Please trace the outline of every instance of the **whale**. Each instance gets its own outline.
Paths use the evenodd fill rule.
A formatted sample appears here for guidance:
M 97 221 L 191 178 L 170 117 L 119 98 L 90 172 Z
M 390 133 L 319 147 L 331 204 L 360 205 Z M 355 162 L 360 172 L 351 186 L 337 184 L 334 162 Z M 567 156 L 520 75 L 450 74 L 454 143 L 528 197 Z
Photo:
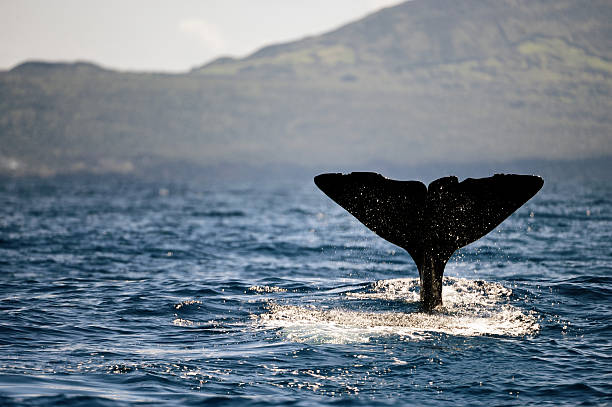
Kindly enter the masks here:
M 484 178 L 468 178 L 460 182 L 456 176 L 448 176 L 437 179 L 426 186 L 423 182 L 394 180 L 373 172 L 353 172 L 348 174 L 336 173 L 327 173 L 314 176 L 314 183 L 330 198 L 380 237 L 407 251 L 417 266 L 420 284 L 420 305 L 425 312 L 431 312 L 442 305 L 442 282 L 445 266 L 454 252 L 486 235 L 535 195 L 543 187 L 544 179 L 535 175 L 499 174 Z

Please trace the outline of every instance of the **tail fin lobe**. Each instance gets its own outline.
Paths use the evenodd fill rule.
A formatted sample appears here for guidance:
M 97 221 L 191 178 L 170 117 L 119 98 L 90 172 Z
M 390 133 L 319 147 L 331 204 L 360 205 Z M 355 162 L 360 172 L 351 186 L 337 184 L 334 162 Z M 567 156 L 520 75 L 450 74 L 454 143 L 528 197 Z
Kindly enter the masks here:
M 368 172 L 356 172 L 348 174 L 322 174 L 315 177 L 315 184 L 327 195 L 382 238 L 408 251 L 419 267 L 424 250 L 437 250 L 440 256 L 449 258 L 454 251 L 486 235 L 539 191 L 543 184 L 542 177 L 527 175 L 499 174 L 486 178 L 475 179 L 469 178 L 461 182 L 453 176 L 438 179 L 430 183 L 428 187 L 418 181 L 399 181 L 386 178 L 379 174 Z

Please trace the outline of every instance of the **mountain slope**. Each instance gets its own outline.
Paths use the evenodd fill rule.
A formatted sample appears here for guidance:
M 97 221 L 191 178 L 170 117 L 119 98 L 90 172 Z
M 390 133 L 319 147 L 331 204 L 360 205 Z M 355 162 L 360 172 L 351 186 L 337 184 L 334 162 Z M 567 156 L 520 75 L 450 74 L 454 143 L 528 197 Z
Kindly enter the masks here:
M 240 70 L 245 73 L 260 67 L 280 67 L 284 70 L 303 71 L 299 68 L 313 69 L 363 67 L 396 74 L 418 67 L 457 63 L 470 60 L 483 60 L 496 57 L 505 58 L 517 57 L 517 46 L 524 42 L 537 40 L 543 37 L 562 39 L 570 46 L 591 55 L 611 56 L 612 50 L 610 45 L 612 12 L 609 2 L 601 1 L 578 2 L 574 1 L 552 1 L 446 0 L 411 1 L 386 9 L 327 34 L 295 42 L 267 47 L 242 60 L 233 60 L 225 58 L 196 70 L 200 73 L 234 73 Z
M 175 168 L 173 163 L 216 167 L 296 165 L 324 169 L 364 169 L 383 163 L 396 166 L 465 162 L 493 162 L 522 159 L 570 159 L 612 155 L 612 46 L 612 4 L 608 1 L 532 0 L 528 1 L 436 0 L 415 0 L 386 9 L 324 35 L 263 48 L 245 59 L 222 58 L 183 75 L 172 75 L 116 72 L 84 63 L 72 64 L 27 63 L 0 75 L 0 172 L 46 174 L 79 171 L 148 172 L 152 167 Z

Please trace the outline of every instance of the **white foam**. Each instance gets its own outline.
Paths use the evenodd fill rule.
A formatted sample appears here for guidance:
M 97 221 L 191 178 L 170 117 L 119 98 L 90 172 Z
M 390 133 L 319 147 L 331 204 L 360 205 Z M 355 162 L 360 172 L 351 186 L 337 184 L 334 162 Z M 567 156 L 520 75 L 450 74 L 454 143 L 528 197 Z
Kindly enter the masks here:
M 459 336 L 479 336 L 494 335 L 515 337 L 535 334 L 540 330 L 537 314 L 528 312 L 508 303 L 511 291 L 500 284 L 456 278 L 445 278 L 443 290 L 444 306 L 432 314 L 417 312 L 384 312 L 351 310 L 344 308 L 327 308 L 312 306 L 285 305 L 269 302 L 267 313 L 253 317 L 257 326 L 263 329 L 279 329 L 279 334 L 289 341 L 316 343 L 338 343 L 366 342 L 375 337 L 395 335 L 412 340 L 426 339 L 437 333 Z M 376 282 L 368 292 L 344 294 L 342 300 L 361 299 L 402 300 L 410 303 L 418 301 L 418 279 L 396 279 Z

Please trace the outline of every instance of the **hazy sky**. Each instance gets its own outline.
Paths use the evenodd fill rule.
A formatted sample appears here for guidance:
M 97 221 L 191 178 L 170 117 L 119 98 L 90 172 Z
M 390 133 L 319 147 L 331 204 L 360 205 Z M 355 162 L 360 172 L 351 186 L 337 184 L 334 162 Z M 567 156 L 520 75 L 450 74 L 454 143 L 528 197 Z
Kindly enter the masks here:
M 328 31 L 386 6 L 397 4 L 399 0 L 187 0 L 176 1 L 145 0 L 0 0 L 0 69 L 8 69 L 26 60 L 34 59 L 56 61 L 88 60 L 110 68 L 131 70 L 184 71 L 223 55 L 244 56 L 265 45 L 292 40 Z

